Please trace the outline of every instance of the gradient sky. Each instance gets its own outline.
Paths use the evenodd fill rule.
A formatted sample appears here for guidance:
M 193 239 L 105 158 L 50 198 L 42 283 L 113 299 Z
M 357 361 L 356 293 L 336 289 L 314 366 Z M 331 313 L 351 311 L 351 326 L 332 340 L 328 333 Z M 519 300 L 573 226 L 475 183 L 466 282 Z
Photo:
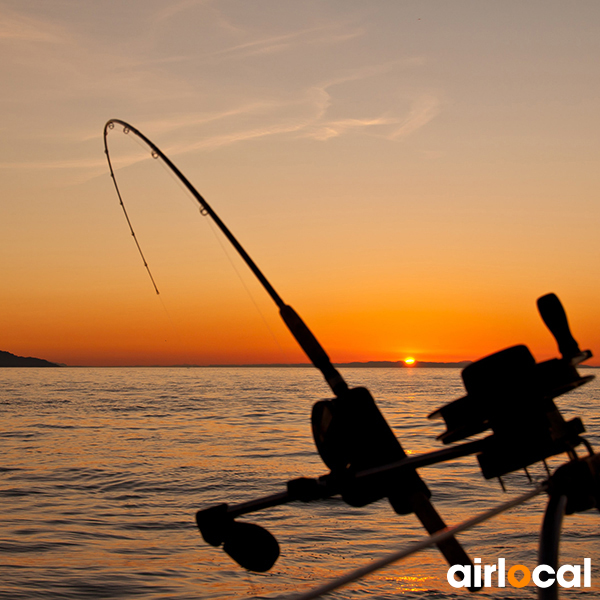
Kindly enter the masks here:
M 555 344 L 536 312 L 535 298 L 553 290 L 564 301 L 576 339 L 600 355 L 600 2 L 589 1 L 309 1 L 0 0 L 1 87 L 0 184 L 0 349 L 74 365 L 299 362 L 305 358 L 279 321 L 274 305 L 174 180 L 130 137 L 115 128 L 108 138 L 127 206 L 162 295 L 155 295 L 120 210 L 103 154 L 102 129 L 109 117 L 129 121 L 159 145 L 177 164 L 222 217 L 285 300 L 301 314 L 335 361 L 416 359 L 446 361 L 475 359 L 515 343 L 527 343 L 538 360 L 557 355 Z

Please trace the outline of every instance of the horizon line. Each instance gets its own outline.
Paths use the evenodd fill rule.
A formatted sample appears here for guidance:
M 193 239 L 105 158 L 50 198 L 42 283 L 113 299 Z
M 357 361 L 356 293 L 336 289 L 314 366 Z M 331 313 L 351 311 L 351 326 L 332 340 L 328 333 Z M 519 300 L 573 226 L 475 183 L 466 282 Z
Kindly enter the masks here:
M 72 365 L 57 363 L 59 367 L 78 368 L 315 368 L 311 362 L 304 363 L 243 363 L 221 364 L 197 364 L 193 363 L 171 364 L 160 364 L 142 365 L 138 364 L 124 365 Z M 473 362 L 468 360 L 453 362 L 421 361 L 415 361 L 415 363 L 407 364 L 402 360 L 397 361 L 357 361 L 332 363 L 334 367 L 341 368 L 404 368 L 408 369 L 417 368 L 462 368 Z

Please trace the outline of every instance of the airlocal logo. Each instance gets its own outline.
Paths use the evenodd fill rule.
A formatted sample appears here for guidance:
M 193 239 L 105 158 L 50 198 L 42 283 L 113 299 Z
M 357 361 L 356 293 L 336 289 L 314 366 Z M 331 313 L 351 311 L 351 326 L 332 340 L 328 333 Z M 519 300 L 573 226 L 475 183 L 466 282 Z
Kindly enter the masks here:
M 511 566 L 507 572 L 504 558 L 499 558 L 497 564 L 487 565 L 481 565 L 481 558 L 475 558 L 473 567 L 469 565 L 455 565 L 449 568 L 447 574 L 447 581 L 453 588 L 468 587 L 493 587 L 492 579 L 496 579 L 498 587 L 506 587 L 506 580 L 511 586 L 519 588 L 526 586 L 531 581 L 540 588 L 547 588 L 556 582 L 562 587 L 568 588 L 575 587 L 581 587 L 581 565 L 575 565 L 565 564 L 556 571 L 550 566 L 542 564 L 534 568 L 533 573 L 527 566 L 519 564 Z M 583 587 L 591 587 L 591 558 L 584 558 L 583 565 Z M 457 581 L 456 574 L 462 574 L 462 578 Z M 520 578 L 515 577 L 517 572 L 521 574 Z

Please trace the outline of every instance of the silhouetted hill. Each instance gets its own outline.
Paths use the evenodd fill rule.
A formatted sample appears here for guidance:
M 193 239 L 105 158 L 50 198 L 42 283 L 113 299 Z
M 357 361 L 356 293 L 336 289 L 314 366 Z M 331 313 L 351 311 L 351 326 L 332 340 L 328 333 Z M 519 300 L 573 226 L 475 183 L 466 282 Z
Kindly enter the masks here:
M 61 365 L 42 359 L 31 357 L 20 357 L 5 351 L 0 351 L 0 367 L 59 367 Z

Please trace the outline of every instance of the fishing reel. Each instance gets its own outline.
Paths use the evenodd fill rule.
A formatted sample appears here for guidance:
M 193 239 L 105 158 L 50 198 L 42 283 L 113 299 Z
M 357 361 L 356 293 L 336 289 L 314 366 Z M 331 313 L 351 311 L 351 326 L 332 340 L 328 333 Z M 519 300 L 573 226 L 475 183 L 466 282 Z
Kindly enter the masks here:
M 385 467 L 391 463 L 405 460 L 407 456 L 376 404 L 370 392 L 364 387 L 350 389 L 333 399 L 320 401 L 313 406 L 311 421 L 314 441 L 322 460 L 332 470 L 328 477 L 345 502 L 352 506 L 361 507 L 386 497 L 397 514 L 403 515 L 414 513 L 429 533 L 433 534 L 446 528 L 445 523 L 430 501 L 431 492 L 414 467 L 390 473 Z M 470 559 L 455 537 L 436 544 L 449 565 L 462 564 L 472 564 Z M 383 467 L 381 472 L 368 472 L 378 467 Z
M 462 372 L 462 378 L 467 392 L 466 396 L 450 403 L 433 412 L 428 418 L 443 418 L 448 429 L 438 437 L 445 445 L 491 429 L 493 434 L 483 440 L 482 450 L 477 457 L 484 477 L 488 479 L 501 476 L 564 452 L 575 458 L 574 448 L 583 442 L 580 434 L 584 432 L 584 426 L 579 417 L 566 421 L 554 403 L 555 398 L 592 380 L 593 376 L 580 377 L 575 366 L 593 356 L 590 350 L 581 351 L 570 331 L 565 311 L 557 296 L 549 294 L 538 299 L 538 309 L 543 320 L 557 341 L 561 357 L 538 363 L 525 345 L 514 346 L 491 355 L 469 365 Z
M 386 477 L 371 477 L 368 482 L 356 479 L 355 474 L 371 468 L 391 463 L 405 458 L 406 454 L 366 388 L 351 388 L 340 397 L 330 400 L 319 401 L 313 407 L 311 419 L 313 437 L 320 456 L 338 483 L 343 500 L 351 506 L 362 507 L 387 496 L 397 514 L 407 514 L 414 511 L 410 497 L 416 493 L 430 499 L 431 493 L 416 471 L 405 474 L 401 481 Z

